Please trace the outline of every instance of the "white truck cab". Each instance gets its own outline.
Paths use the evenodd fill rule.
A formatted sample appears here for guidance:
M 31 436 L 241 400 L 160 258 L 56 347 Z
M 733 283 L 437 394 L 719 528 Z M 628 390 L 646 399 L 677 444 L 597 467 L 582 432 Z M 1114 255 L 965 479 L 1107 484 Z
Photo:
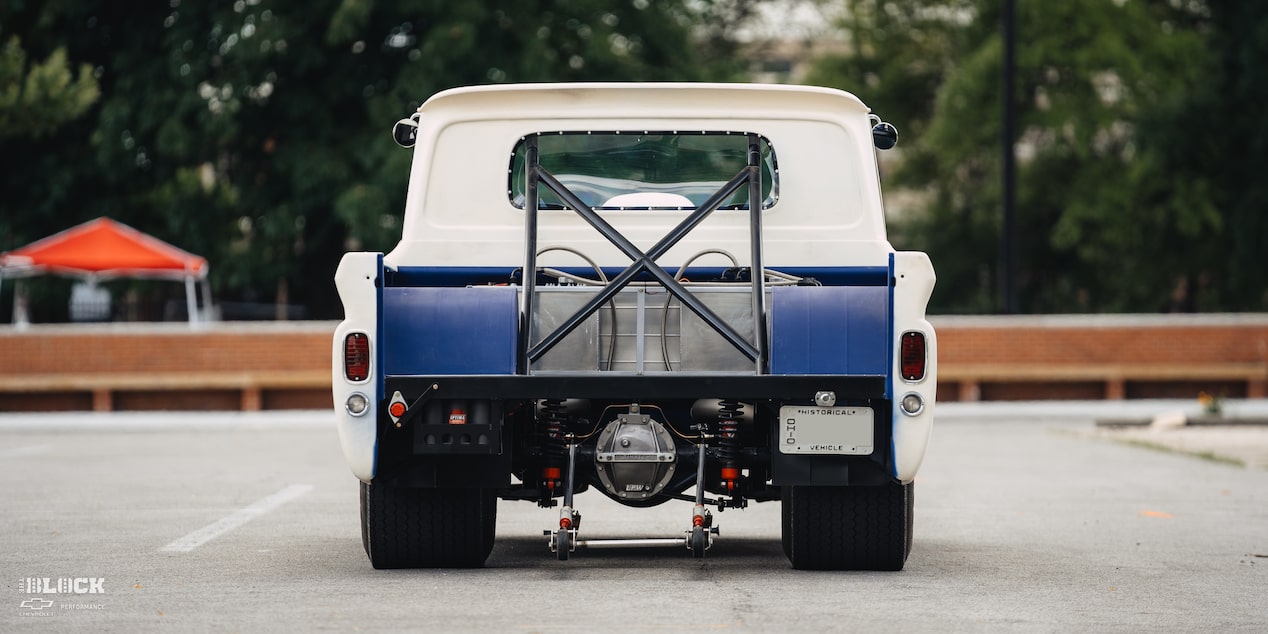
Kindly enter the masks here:
M 334 397 L 343 452 L 360 484 L 365 551 L 376 568 L 483 565 L 494 544 L 497 500 L 523 500 L 559 509 L 545 545 L 562 560 L 585 548 L 676 545 L 701 558 L 720 535 L 711 511 L 770 501 L 783 505 L 783 547 L 794 568 L 901 570 L 911 549 L 913 481 L 931 433 L 936 385 L 936 338 L 924 312 L 936 278 L 924 253 L 895 251 L 887 241 L 874 148 L 891 148 L 898 134 L 847 92 L 815 87 L 670 83 L 662 84 L 542 84 L 459 88 L 435 94 L 393 131 L 414 153 L 401 242 L 389 253 L 347 253 L 335 277 L 346 315 L 333 340 Z M 573 495 L 591 487 L 629 507 L 684 503 L 683 533 L 623 542 L 585 539 Z

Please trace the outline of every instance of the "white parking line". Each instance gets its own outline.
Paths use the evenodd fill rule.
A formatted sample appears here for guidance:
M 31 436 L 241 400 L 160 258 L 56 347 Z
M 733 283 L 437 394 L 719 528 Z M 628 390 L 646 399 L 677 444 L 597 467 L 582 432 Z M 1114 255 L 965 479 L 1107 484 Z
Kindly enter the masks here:
M 271 511 L 313 490 L 313 485 L 299 484 L 289 486 L 274 494 L 264 498 L 225 517 L 209 525 L 194 531 L 162 547 L 159 551 L 170 552 L 189 552 L 217 537 L 241 526 L 255 518 Z
M 7 458 L 37 455 L 47 453 L 50 449 L 50 445 L 34 445 L 30 446 L 18 447 L 12 448 L 0 449 L 0 458 Z

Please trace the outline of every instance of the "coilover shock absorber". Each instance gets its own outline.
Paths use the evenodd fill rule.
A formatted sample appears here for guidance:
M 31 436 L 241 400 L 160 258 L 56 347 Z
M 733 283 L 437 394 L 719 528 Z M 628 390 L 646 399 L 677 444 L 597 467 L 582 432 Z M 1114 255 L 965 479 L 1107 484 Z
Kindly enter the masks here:
M 719 401 L 717 455 L 721 463 L 721 480 L 728 493 L 734 493 L 740 473 L 738 466 L 738 458 L 741 445 L 739 437 L 739 420 L 744 405 L 735 401 L 723 400 Z
M 538 419 L 541 431 L 544 462 L 542 473 L 542 480 L 545 490 L 539 502 L 539 506 L 548 507 L 553 505 L 553 496 L 555 489 L 562 485 L 562 469 L 566 461 L 567 450 L 565 438 L 567 419 L 566 411 L 562 400 L 546 399 L 541 402 L 538 414 Z

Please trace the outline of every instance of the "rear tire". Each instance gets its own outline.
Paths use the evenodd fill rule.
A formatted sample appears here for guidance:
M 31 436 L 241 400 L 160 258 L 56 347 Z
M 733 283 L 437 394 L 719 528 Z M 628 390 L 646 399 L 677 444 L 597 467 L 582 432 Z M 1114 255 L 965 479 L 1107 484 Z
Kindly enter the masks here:
M 452 568 L 481 567 L 492 550 L 495 534 L 496 512 L 496 498 L 492 490 L 484 489 L 434 488 L 410 488 L 362 482 L 361 487 L 363 545 L 372 564 L 376 569 L 443 567 Z
M 913 543 L 914 513 L 915 496 L 914 491 L 914 481 L 904 486 L 907 490 L 906 497 L 906 518 L 907 522 L 906 529 L 906 542 L 905 557 L 909 557 L 911 552 Z
M 791 560 L 792 511 L 791 496 L 792 487 L 785 486 L 781 488 L 781 543 L 784 554 Z
M 841 487 L 837 486 L 801 486 L 785 487 L 782 503 L 783 539 L 787 556 L 795 569 L 840 570 L 902 570 L 910 550 L 912 541 L 914 485 L 892 483 L 880 486 Z
M 361 530 L 363 545 L 366 555 L 370 556 L 369 532 L 367 502 L 367 493 L 368 487 L 365 482 L 361 482 L 359 487 L 360 491 L 360 510 Z

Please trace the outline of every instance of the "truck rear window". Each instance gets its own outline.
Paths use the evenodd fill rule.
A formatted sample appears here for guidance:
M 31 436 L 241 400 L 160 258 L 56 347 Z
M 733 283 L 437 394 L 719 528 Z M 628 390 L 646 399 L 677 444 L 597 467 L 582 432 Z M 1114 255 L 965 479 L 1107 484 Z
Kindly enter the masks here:
M 589 206 L 603 210 L 694 210 L 740 172 L 747 164 L 748 134 L 740 132 L 654 132 L 607 131 L 546 133 L 538 134 L 539 163 Z M 778 200 L 778 173 L 775 153 L 767 139 L 759 135 L 763 209 L 771 208 Z M 525 204 L 525 142 L 521 139 L 513 150 L 509 170 L 508 194 L 513 205 L 522 209 Z M 742 186 L 721 205 L 718 209 L 748 209 L 748 188 Z M 565 209 L 566 205 L 549 188 L 541 187 L 539 193 L 539 209 Z

